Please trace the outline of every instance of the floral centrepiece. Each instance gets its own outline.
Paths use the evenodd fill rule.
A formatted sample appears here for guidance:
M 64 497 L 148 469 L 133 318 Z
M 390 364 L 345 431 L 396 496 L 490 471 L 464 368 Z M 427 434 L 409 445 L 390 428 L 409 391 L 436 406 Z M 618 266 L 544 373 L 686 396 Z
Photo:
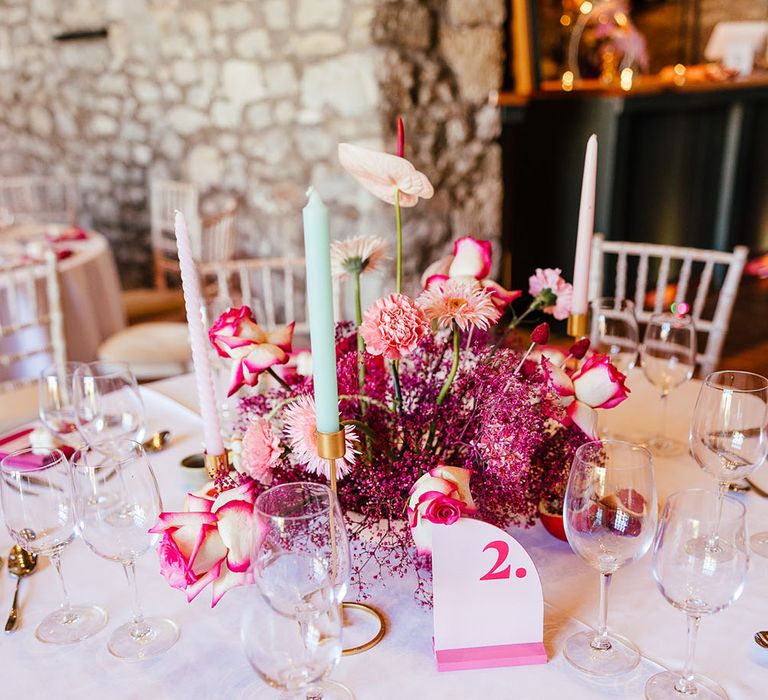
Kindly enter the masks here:
M 491 243 L 466 235 L 455 244 L 453 255 L 429 267 L 420 295 L 410 296 L 401 291 L 401 212 L 404 196 L 432 196 L 421 174 L 401 156 L 377 158 L 344 145 L 338 151 L 343 164 L 378 196 L 395 205 L 398 231 L 396 290 L 373 303 L 364 313 L 360 305 L 362 276 L 384 260 L 381 240 L 352 240 L 334 244 L 333 273 L 355 279 L 356 320 L 336 325 L 336 362 L 341 423 L 345 432 L 346 452 L 336 463 L 340 504 L 347 515 L 353 549 L 352 584 L 362 595 L 373 582 L 416 574 L 416 599 L 429 603 L 431 528 L 436 524 L 450 524 L 462 517 L 475 517 L 501 527 L 534 524 L 541 501 L 561 492 L 574 451 L 596 433 L 596 410 L 614 407 L 628 396 L 623 377 L 602 355 L 584 358 L 589 344 L 579 341 L 567 349 L 550 349 L 548 324 L 537 324 L 529 348 L 508 347 L 507 337 L 527 316 L 547 314 L 564 319 L 570 309 L 572 289 L 556 269 L 538 271 L 531 277 L 529 306 L 519 314 L 511 305 L 523 292 L 509 291 L 489 279 L 493 265 Z M 240 400 L 239 430 L 243 436 L 242 463 L 229 477 L 220 479 L 216 487 L 225 494 L 246 484 L 257 493 L 268 486 L 300 480 L 327 482 L 328 462 L 317 455 L 312 378 L 295 374 L 278 383 L 262 382 L 254 393 Z M 212 343 L 238 366 L 254 342 L 280 347 L 269 332 L 259 328 L 249 309 L 230 309 L 211 332 Z M 198 575 L 198 569 L 188 563 L 177 570 Z

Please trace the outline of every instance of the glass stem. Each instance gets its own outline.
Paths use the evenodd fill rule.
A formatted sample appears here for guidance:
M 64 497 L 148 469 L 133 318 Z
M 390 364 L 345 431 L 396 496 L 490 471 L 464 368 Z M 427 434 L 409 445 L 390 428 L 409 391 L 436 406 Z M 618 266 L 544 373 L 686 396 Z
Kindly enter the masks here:
M 728 482 L 721 482 L 718 483 L 718 498 L 716 518 L 713 531 L 710 538 L 710 546 L 713 551 L 717 551 L 718 545 L 718 538 L 719 528 L 721 520 L 725 497 L 728 491 L 729 486 Z
M 689 613 L 687 615 L 687 648 L 685 664 L 680 678 L 674 686 L 676 691 L 688 695 L 693 695 L 697 693 L 697 687 L 695 683 L 693 670 L 694 664 L 696 641 L 700 620 L 700 616 Z
M 63 601 L 61 607 L 65 611 L 71 611 L 71 605 L 69 596 L 61 568 L 61 558 L 60 553 L 57 553 L 50 555 L 50 559 L 54 565 L 58 576 L 62 592 Z
M 667 410 L 667 399 L 669 392 L 666 390 L 662 392 L 661 399 L 661 409 L 660 413 L 661 421 L 659 431 L 659 442 L 663 445 L 666 441 Z
M 601 572 L 600 587 L 600 601 L 599 616 L 598 633 L 591 644 L 592 648 L 603 651 L 611 650 L 611 644 L 608 635 L 607 617 L 608 613 L 608 597 L 612 574 Z
M 149 627 L 145 622 L 140 602 L 136 578 L 134 561 L 129 563 L 124 563 L 123 566 L 131 597 L 132 611 L 133 609 L 131 637 L 138 638 L 144 637 L 149 631 Z

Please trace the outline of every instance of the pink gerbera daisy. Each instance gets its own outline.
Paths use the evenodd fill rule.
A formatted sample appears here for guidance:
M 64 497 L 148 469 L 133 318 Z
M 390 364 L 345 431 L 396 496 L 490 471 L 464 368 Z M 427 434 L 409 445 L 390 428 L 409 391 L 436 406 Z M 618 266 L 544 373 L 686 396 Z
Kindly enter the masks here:
M 439 326 L 450 327 L 454 322 L 463 331 L 467 331 L 471 326 L 485 330 L 498 321 L 501 313 L 492 300 L 491 293 L 476 282 L 458 278 L 453 278 L 432 285 L 423 291 L 417 300 L 430 320 L 437 321 Z
M 285 408 L 285 432 L 287 436 L 287 441 L 297 462 L 304 465 L 307 472 L 324 475 L 326 479 L 330 477 L 328 460 L 319 457 L 317 450 L 315 402 L 313 397 L 305 394 Z M 358 452 L 353 446 L 358 440 L 354 426 L 344 426 L 346 451 L 342 459 L 336 459 L 337 479 L 341 479 L 350 472 L 355 463 Z

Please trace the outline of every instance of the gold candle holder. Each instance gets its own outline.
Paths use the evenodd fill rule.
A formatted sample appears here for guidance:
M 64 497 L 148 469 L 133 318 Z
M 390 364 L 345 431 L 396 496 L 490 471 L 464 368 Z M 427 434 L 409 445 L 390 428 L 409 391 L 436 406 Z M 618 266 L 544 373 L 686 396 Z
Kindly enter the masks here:
M 224 453 L 215 455 L 204 453 L 204 466 L 209 477 L 214 480 L 220 477 L 224 477 L 229 474 L 230 468 L 228 453 L 225 451 Z
M 588 335 L 588 317 L 586 313 L 583 314 L 570 314 L 567 321 L 567 335 L 575 339 Z
M 336 460 L 342 458 L 346 452 L 345 433 L 343 428 L 334 432 L 316 432 L 316 440 L 318 456 L 329 461 L 329 486 L 335 495 L 338 495 L 336 473 Z M 382 612 L 367 604 L 358 602 L 342 602 L 342 611 L 355 610 L 360 611 L 372 616 L 379 624 L 377 632 L 367 641 L 356 646 L 343 649 L 341 654 L 345 656 L 354 655 L 366 651 L 376 646 L 383 638 L 386 632 L 386 621 Z M 330 516 L 333 517 L 333 509 Z

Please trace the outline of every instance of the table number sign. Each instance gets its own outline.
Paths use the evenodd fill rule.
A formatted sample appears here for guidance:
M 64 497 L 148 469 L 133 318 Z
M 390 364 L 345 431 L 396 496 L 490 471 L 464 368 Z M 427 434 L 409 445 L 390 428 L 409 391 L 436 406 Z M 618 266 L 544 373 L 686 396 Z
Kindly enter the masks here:
M 434 651 L 439 671 L 459 670 L 546 663 L 547 657 L 543 642 L 543 595 L 538 573 L 528 553 L 514 538 L 499 528 L 475 519 L 463 518 L 451 525 L 434 525 L 432 529 L 432 548 L 434 619 Z

